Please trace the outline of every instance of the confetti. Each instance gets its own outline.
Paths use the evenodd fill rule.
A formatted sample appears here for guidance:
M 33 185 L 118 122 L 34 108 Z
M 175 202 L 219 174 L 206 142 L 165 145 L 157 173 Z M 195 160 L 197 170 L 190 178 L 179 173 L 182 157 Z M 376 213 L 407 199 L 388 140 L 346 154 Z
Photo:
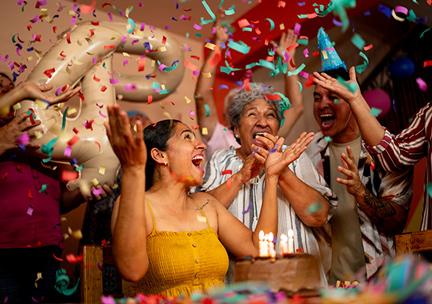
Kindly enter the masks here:
M 248 213 L 252 205 L 252 202 L 250 202 L 247 208 L 247 209 L 242 211 L 242 214 L 244 214 Z
M 425 91 L 427 90 L 427 86 L 428 87 L 426 82 L 421 78 L 416 78 L 416 81 L 420 90 Z
M 33 215 L 34 207 L 30 205 L 27 210 L 27 214 L 31 216 Z
M 383 110 L 379 109 L 372 107 L 370 113 L 371 115 L 377 117 L 382 111 Z

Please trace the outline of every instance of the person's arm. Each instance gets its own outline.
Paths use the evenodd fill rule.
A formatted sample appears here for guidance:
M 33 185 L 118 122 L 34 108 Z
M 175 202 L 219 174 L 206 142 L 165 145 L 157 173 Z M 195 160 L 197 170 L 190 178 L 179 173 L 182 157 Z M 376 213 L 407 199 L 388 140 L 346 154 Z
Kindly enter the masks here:
M 217 64 L 211 64 L 215 57 L 215 56 L 219 56 L 215 50 L 213 50 L 206 59 L 201 69 L 198 79 L 195 92 L 195 97 L 198 123 L 201 129 L 206 128 L 207 130 L 207 134 L 202 134 L 203 138 L 208 142 L 212 136 L 218 121 L 218 116 L 213 94 L 213 88 L 216 76 Z M 228 35 L 220 24 L 220 15 L 218 15 L 215 25 L 216 29 L 214 45 L 218 48 L 219 52 L 223 49 L 221 43 L 225 43 L 228 39 Z
M 381 231 L 388 235 L 394 235 L 402 232 L 405 226 L 408 214 L 407 210 L 395 202 L 391 201 L 392 197 L 378 197 L 376 196 L 364 186 L 360 178 L 357 166 L 351 148 L 347 145 L 347 154 L 342 153 L 341 156 L 344 167 L 338 166 L 338 170 L 345 175 L 345 179 L 337 178 L 336 181 L 347 186 L 347 192 L 354 196 L 355 199 L 361 209 L 379 229 Z
M 300 91 L 299 80 L 299 75 L 293 75 L 289 76 L 286 74 L 284 74 L 285 90 L 285 95 L 289 100 L 292 106 L 292 107 L 284 112 L 284 124 L 280 128 L 278 134 L 283 137 L 286 138 L 295 123 L 303 112 L 304 111 L 303 96 Z M 286 33 L 282 33 L 281 40 L 280 38 L 279 46 L 276 50 L 276 54 L 284 60 L 285 60 L 284 52 L 291 46 L 297 43 L 298 36 L 294 32 L 291 28 Z M 287 64 L 288 68 L 288 72 L 294 71 L 297 67 L 293 67 L 290 63 L 291 59 L 293 64 L 295 65 L 294 58 L 296 50 L 296 47 L 292 47 L 287 53 L 289 57 Z
M 376 118 L 376 117 L 370 114 L 371 109 L 363 97 L 357 84 L 356 77 L 355 67 L 351 67 L 349 71 L 350 81 L 349 79 L 348 84 L 354 84 L 356 87 L 355 93 L 351 92 L 348 88 L 340 84 L 338 80 L 324 73 L 314 72 L 314 82 L 326 89 L 333 92 L 347 102 L 348 102 L 355 117 L 364 141 L 367 145 L 374 146 L 380 144 L 380 143 L 384 137 L 384 129 Z
M 84 197 L 79 188 L 75 190 L 71 191 L 66 188 L 65 185 L 62 185 L 61 199 L 60 204 L 60 213 L 63 214 L 67 213 L 74 209 L 78 207 L 83 203 L 87 202 L 91 203 L 94 200 L 99 201 L 106 198 L 107 196 L 111 194 L 111 189 L 107 184 L 103 185 L 104 186 L 99 185 L 92 187 L 91 192 Z M 98 193 L 101 189 L 102 193 Z
M 337 205 L 337 201 L 333 193 L 325 186 L 325 182 L 321 177 L 314 167 L 308 156 L 299 159 L 299 163 L 292 167 L 287 167 L 281 174 L 279 180 L 279 186 L 290 204 L 296 213 L 305 225 L 312 227 L 319 227 L 325 224 L 331 214 L 329 213 L 331 205 L 333 210 Z M 314 135 L 311 132 L 311 137 Z
M 107 134 L 114 151 L 119 159 L 122 166 L 122 180 L 121 195 L 115 204 L 112 217 L 112 222 L 111 227 L 113 239 L 113 246 L 112 246 L 114 261 L 120 273 L 125 280 L 136 281 L 142 278 L 147 271 L 149 264 L 146 245 L 146 241 L 147 234 L 145 213 L 145 165 L 147 157 L 146 148 L 143 137 L 143 127 L 139 120 L 136 125 L 137 132 L 133 132 L 129 126 L 129 121 L 126 113 L 120 110 L 118 105 L 108 106 L 109 124 L 105 121 L 105 126 L 107 130 Z
M 279 181 L 279 186 L 296 213 L 305 225 L 312 227 L 321 227 L 326 223 L 330 205 L 327 199 L 316 190 L 308 185 L 296 176 L 291 169 L 287 168 L 281 175 Z M 309 212 L 311 208 L 317 210 L 314 212 Z M 314 208 L 313 204 L 319 207 Z
M 217 207 L 218 217 L 219 236 L 221 241 L 230 252 L 239 257 L 243 257 L 249 255 L 257 256 L 259 252 L 259 234 L 261 230 L 266 234 L 271 232 L 277 236 L 278 228 L 277 189 L 279 176 L 283 170 L 303 153 L 312 138 L 309 134 L 303 133 L 294 144 L 283 152 L 281 150 L 284 140 L 282 137 L 278 139 L 276 151 L 270 153 L 266 159 L 265 164 L 266 173 L 265 180 L 265 187 L 263 197 L 263 202 L 255 231 L 251 231 L 220 204 Z
M 22 100 L 29 99 L 33 100 L 38 99 L 49 101 L 49 105 L 51 105 L 67 101 L 69 99 L 79 92 L 78 91 L 82 88 L 79 86 L 73 89 L 69 88 L 61 95 L 57 97 L 51 96 L 44 92 L 50 91 L 53 87 L 51 84 L 37 85 L 31 82 L 24 82 L 7 93 L 0 98 L 0 109 L 8 109 Z

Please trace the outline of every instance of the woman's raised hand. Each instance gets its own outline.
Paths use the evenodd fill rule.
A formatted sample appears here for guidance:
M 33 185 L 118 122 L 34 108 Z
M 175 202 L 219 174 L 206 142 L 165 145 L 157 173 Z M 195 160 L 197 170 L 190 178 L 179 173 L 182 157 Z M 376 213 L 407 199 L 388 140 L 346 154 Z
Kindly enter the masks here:
M 119 105 L 113 105 L 111 106 L 107 106 L 109 121 L 104 123 L 106 128 L 108 137 L 115 153 L 119 159 L 123 168 L 142 166 L 144 167 L 147 159 L 147 152 L 144 140 L 142 123 L 138 120 L 136 123 L 136 132 L 133 131 L 130 125 L 126 112 L 120 110 Z
M 312 132 L 308 133 L 304 132 L 296 139 L 296 141 L 284 151 L 282 153 L 282 146 L 284 142 L 284 138 L 280 137 L 276 143 L 275 149 L 271 150 L 266 160 L 265 165 L 266 175 L 279 176 L 286 167 L 294 161 L 299 158 L 301 154 L 305 151 L 308 145 L 313 139 L 314 133 Z

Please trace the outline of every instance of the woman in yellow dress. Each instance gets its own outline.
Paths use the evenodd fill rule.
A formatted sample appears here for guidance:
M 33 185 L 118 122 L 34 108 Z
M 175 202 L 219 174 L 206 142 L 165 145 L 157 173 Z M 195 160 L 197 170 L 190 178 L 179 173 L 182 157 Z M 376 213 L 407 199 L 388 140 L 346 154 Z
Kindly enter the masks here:
M 278 178 L 282 170 L 302 153 L 312 138 L 311 134 L 303 133 L 291 147 L 281 153 L 281 149 L 284 139 L 280 138 L 277 142 L 277 149 L 267 155 L 256 153 L 255 157 L 265 163 L 266 179 L 263 205 L 255 233 L 250 230 L 234 216 L 212 196 L 206 193 L 188 194 L 188 188 L 202 184 L 204 171 L 200 166 L 206 146 L 196 138 L 191 129 L 180 121 L 172 120 L 165 120 L 149 126 L 144 130 L 138 121 L 136 126 L 137 132 L 130 128 L 126 112 L 120 111 L 119 105 L 108 106 L 109 123 L 105 123 L 109 140 L 122 165 L 122 182 L 121 195 L 117 200 L 114 207 L 111 226 L 113 238 L 113 254 L 115 263 L 123 278 L 130 281 L 139 281 L 140 291 L 146 294 L 158 294 L 172 297 L 181 294 L 188 295 L 195 291 L 204 292 L 211 287 L 223 286 L 223 279 L 228 267 L 228 256 L 226 250 L 239 257 L 250 255 L 258 256 L 259 230 L 277 235 L 277 204 L 276 193 Z

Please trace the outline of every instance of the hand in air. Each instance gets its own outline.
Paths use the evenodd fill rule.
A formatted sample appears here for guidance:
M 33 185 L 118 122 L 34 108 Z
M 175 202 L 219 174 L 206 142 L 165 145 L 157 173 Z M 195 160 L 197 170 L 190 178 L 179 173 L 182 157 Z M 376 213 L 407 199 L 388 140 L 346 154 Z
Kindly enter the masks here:
M 338 170 L 345 175 L 345 179 L 337 178 L 336 181 L 342 184 L 346 185 L 347 192 L 354 196 L 361 196 L 364 194 L 365 188 L 360 178 L 357 165 L 353 154 L 350 146 L 347 146 L 347 154 L 343 153 L 341 155 L 341 159 L 344 167 L 338 166 Z
M 350 80 L 346 84 L 353 84 L 356 88 L 354 93 L 349 89 L 345 86 L 341 84 L 338 80 L 323 72 L 323 73 L 314 72 L 313 75 L 315 84 L 319 85 L 324 88 L 334 93 L 349 103 L 354 100 L 360 97 L 361 95 L 356 78 L 355 67 L 351 67 L 349 71 Z
M 284 52 L 287 52 L 288 56 L 289 56 L 288 60 L 295 57 L 296 47 L 291 48 L 289 51 L 287 51 L 288 48 L 293 45 L 297 43 L 298 37 L 291 28 L 287 32 L 283 32 L 280 39 L 279 46 L 278 44 L 274 42 L 272 46 L 277 47 L 275 53 L 284 60 L 285 60 Z
M 139 121 L 136 122 L 136 126 L 137 132 L 134 132 L 130 126 L 126 112 L 120 110 L 119 105 L 113 105 L 111 106 L 107 106 L 109 121 L 104 123 L 106 128 L 108 137 L 115 153 L 119 159 L 122 166 L 124 168 L 139 166 L 145 166 L 147 158 L 147 152 L 143 135 L 143 124 Z
M 78 93 L 81 88 L 80 86 L 73 88 L 70 87 L 58 96 L 52 96 L 44 93 L 53 89 L 53 86 L 51 84 L 37 85 L 31 82 L 25 82 L 20 85 L 25 93 L 25 98 L 33 99 L 33 100 L 37 99 L 46 100 L 52 105 L 67 101 L 71 98 Z

